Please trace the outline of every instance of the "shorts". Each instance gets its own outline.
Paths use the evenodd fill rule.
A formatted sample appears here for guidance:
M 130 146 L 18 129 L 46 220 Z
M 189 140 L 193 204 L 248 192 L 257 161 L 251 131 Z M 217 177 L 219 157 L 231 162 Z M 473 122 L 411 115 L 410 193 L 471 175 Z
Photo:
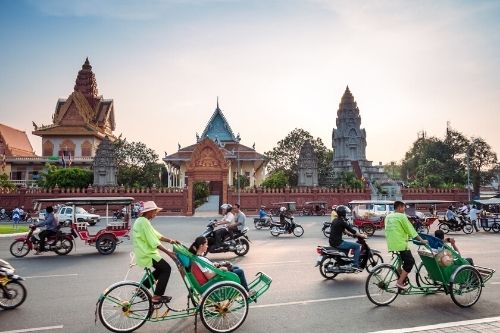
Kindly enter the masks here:
M 402 267 L 405 272 L 409 273 L 412 269 L 415 263 L 414 257 L 413 256 L 410 250 L 406 250 L 404 251 L 399 251 L 399 254 L 401 258 L 403 263 Z

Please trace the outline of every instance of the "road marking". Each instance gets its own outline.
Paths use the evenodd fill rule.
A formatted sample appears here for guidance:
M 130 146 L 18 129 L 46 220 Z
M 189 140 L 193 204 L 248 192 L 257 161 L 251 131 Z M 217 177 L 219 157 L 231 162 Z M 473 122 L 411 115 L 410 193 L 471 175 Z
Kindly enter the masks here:
M 30 332 L 41 331 L 57 329 L 62 329 L 63 327 L 63 325 L 60 325 L 56 326 L 42 327 L 34 328 L 24 329 L 5 331 L 0 331 L 0 333 L 17 333 Z
M 255 263 L 251 263 L 245 264 L 245 267 L 249 266 L 266 265 L 284 264 L 301 263 L 305 263 L 302 261 L 279 261 L 275 262 L 267 262 Z
M 54 275 L 36 276 L 24 277 L 24 279 L 42 278 L 62 277 L 77 276 L 78 276 L 78 274 L 63 274 L 59 275 Z M 4 333 L 2 332 L 0 332 L 0 333 Z
M 315 303 L 326 302 L 337 301 L 353 299 L 360 298 L 364 298 L 367 296 L 365 295 L 356 295 L 352 296 L 349 296 L 332 298 L 318 299 L 311 300 L 295 301 L 290 302 L 278 303 L 259 305 L 255 305 L 251 307 L 253 308 L 260 308 L 275 307 L 293 305 L 303 305 Z
M 496 285 L 500 284 L 500 282 L 491 282 L 490 284 Z
M 411 328 L 395 329 L 379 331 L 369 332 L 372 333 L 401 333 L 418 332 L 430 330 L 462 326 L 486 323 L 500 321 L 500 317 L 491 317 L 489 318 L 477 319 L 471 320 L 452 322 L 432 325 L 422 326 L 415 327 Z

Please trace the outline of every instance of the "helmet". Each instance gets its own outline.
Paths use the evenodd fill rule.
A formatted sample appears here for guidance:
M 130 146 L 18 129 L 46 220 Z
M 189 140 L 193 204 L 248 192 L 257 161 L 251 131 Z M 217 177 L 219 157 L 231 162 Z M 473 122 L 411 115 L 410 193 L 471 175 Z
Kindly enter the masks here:
M 337 206 L 336 210 L 338 217 L 342 217 L 345 218 L 347 214 L 347 210 L 348 211 L 346 206 L 340 205 L 341 206 Z
M 448 208 L 448 209 L 453 210 L 454 209 L 453 205 L 449 205 Z
M 280 212 L 285 212 L 286 211 L 286 207 L 282 206 L 281 208 L 280 206 Z
M 227 209 L 225 210 L 232 209 L 232 205 L 230 204 L 224 203 L 226 204 L 221 205 L 220 208 L 223 209 Z

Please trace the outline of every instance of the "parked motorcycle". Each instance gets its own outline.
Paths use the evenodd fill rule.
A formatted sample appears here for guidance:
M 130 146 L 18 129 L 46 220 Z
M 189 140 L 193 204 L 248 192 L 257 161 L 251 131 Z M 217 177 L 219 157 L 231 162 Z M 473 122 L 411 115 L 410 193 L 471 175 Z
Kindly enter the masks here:
M 51 236 L 46 239 L 44 251 L 53 251 L 59 255 L 67 255 L 73 248 L 74 238 L 78 237 L 72 228 L 71 233 L 65 233 L 59 230 L 57 232 L 55 236 Z M 16 238 L 10 246 L 10 251 L 12 255 L 19 258 L 27 255 L 32 250 L 38 250 L 40 240 L 32 234 L 37 227 L 33 225 L 29 225 L 30 230 L 27 235 Z
M 274 237 L 278 237 L 281 234 L 288 234 L 293 233 L 293 235 L 297 237 L 301 237 L 304 233 L 304 230 L 302 226 L 294 222 L 294 218 L 290 217 L 288 222 L 284 224 L 282 224 L 279 222 L 273 221 L 271 227 L 270 232 Z
M 247 254 L 250 248 L 250 242 L 247 233 L 249 229 L 246 227 L 241 231 L 234 232 L 228 237 L 224 240 L 222 245 L 216 244 L 215 237 L 215 226 L 216 220 L 212 220 L 207 226 L 207 229 L 201 235 L 207 238 L 208 244 L 208 249 L 207 253 L 218 253 L 233 252 L 239 256 L 243 256 Z
M 466 234 L 471 234 L 473 231 L 473 227 L 470 221 L 464 217 L 459 215 L 456 222 L 444 221 L 446 220 L 440 220 L 438 225 L 438 229 L 442 230 L 445 234 L 449 233 L 451 231 L 462 231 Z
M 22 283 L 24 279 L 19 276 L 14 274 L 15 270 L 12 265 L 5 261 L 0 259 L 0 308 L 10 310 L 8 309 L 13 309 L 21 305 L 26 299 L 27 293 L 26 289 Z
M 350 267 L 353 261 L 353 255 L 350 255 L 349 250 L 344 250 L 333 247 L 317 246 L 316 250 L 319 255 L 317 260 L 316 267 L 319 266 L 319 270 L 322 276 L 327 279 L 334 279 L 338 274 L 347 273 L 356 273 L 361 271 Z M 365 269 L 369 272 L 371 272 L 375 266 L 384 262 L 379 250 L 371 249 L 364 238 L 360 236 L 355 236 L 357 239 L 357 243 L 361 244 L 361 253 L 359 261 L 359 267 L 361 270 Z

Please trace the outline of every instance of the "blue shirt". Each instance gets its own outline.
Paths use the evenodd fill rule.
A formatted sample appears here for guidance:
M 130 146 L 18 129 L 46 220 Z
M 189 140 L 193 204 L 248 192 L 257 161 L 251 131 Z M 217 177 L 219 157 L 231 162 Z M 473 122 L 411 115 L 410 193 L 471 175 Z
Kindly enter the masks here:
M 49 214 L 47 214 L 45 220 L 40 222 L 35 225 L 38 227 L 45 226 L 47 231 L 48 230 L 57 231 L 58 226 L 58 222 L 53 212 Z
M 268 216 L 267 212 L 263 209 L 261 208 L 259 211 L 259 218 L 263 219 L 267 217 Z
M 450 221 L 451 220 L 455 220 L 456 214 L 452 211 L 448 209 L 446 213 L 446 220 Z

